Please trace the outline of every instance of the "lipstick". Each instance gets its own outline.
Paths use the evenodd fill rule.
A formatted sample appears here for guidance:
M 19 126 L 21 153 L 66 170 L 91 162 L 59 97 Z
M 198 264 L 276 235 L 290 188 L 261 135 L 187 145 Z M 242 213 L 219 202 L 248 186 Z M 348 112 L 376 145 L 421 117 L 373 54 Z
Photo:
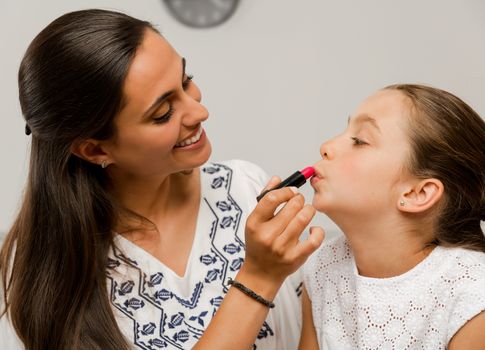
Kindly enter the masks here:
M 268 192 L 285 187 L 289 187 L 291 186 L 296 187 L 300 187 L 305 183 L 307 179 L 314 175 L 315 171 L 313 167 L 307 167 L 300 171 L 297 171 L 273 188 L 267 190 L 263 192 L 257 197 L 258 203 Z

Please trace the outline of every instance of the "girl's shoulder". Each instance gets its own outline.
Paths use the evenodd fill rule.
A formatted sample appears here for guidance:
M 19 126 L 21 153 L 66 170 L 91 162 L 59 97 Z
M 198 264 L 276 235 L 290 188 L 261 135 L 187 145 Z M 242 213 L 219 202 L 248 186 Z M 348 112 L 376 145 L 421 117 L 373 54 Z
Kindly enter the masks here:
M 452 336 L 467 322 L 477 315 L 485 310 L 485 253 L 462 248 L 455 248 L 437 247 L 440 251 L 441 268 L 437 266 L 435 278 L 437 278 L 437 285 L 445 296 L 449 317 L 447 321 L 447 341 L 449 342 Z M 437 296 L 440 291 L 436 291 Z
M 341 275 L 341 274 L 345 275 L 353 273 L 352 263 L 353 259 L 350 246 L 346 238 L 342 233 L 329 239 L 326 238 L 320 247 L 311 255 L 303 266 L 305 286 L 310 294 L 311 294 L 321 287 L 318 282 L 320 281 L 331 279 L 333 274 Z
M 485 253 L 459 247 L 447 247 L 439 246 L 435 249 L 439 250 L 438 259 L 435 259 L 438 266 L 440 266 L 439 271 L 442 279 L 449 281 L 453 281 L 458 285 L 464 284 L 460 281 L 481 281 L 485 284 Z
M 485 263 L 485 252 L 482 252 L 469 249 L 461 248 L 450 248 L 442 247 L 442 249 L 452 251 L 457 260 L 468 264 L 477 264 L 484 265 Z
M 485 307 L 485 283 L 485 253 L 462 248 L 452 248 L 438 247 L 442 250 L 443 257 L 440 262 L 445 266 L 441 271 L 441 276 L 442 281 L 447 282 L 458 294 L 468 294 L 473 293 L 480 294 L 480 298 L 484 304 Z
M 343 263 L 350 263 L 352 258 L 351 249 L 349 243 L 346 238 L 343 234 L 338 234 L 338 235 L 325 240 L 315 253 L 312 254 L 306 264 L 307 269 L 322 267 L 327 267 L 330 265 L 339 265 Z

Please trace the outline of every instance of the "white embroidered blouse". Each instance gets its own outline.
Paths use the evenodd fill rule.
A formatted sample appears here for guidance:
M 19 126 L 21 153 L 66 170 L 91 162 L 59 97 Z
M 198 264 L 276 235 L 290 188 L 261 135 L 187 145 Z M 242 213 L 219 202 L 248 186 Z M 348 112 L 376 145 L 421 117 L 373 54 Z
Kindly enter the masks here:
M 107 265 L 108 280 L 107 285 L 111 304 L 120 329 L 134 349 L 154 350 L 159 349 L 191 349 L 204 332 L 227 292 L 227 277 L 234 278 L 242 264 L 245 255 L 244 232 L 246 218 L 256 204 L 256 197 L 268 180 L 267 176 L 257 165 L 244 161 L 234 160 L 220 163 L 209 163 L 201 168 L 202 194 L 195 235 L 185 274 L 182 278 L 145 251 L 121 236 L 115 238 L 116 248 L 111 251 Z M 252 350 L 292 350 L 297 348 L 301 327 L 301 305 L 300 297 L 303 284 L 301 270 L 286 279 L 275 299 L 276 307 L 271 310 L 258 335 Z M 6 317 L 1 317 L 0 322 L 0 348 L 12 350 L 24 348 Z
M 222 301 L 227 289 L 228 277 L 234 278 L 245 258 L 244 231 L 246 218 L 256 204 L 256 197 L 264 186 L 268 177 L 260 168 L 249 162 L 235 160 L 219 163 L 209 163 L 201 168 L 201 201 L 193 244 L 184 277 L 179 276 L 161 262 L 131 242 L 119 235 L 115 241 L 117 248 L 110 253 L 108 264 L 108 289 L 111 303 L 121 331 L 133 345 L 133 349 L 191 349 L 202 335 Z M 301 325 L 301 315 L 300 297 L 302 286 L 302 273 L 295 273 L 287 279 L 274 301 L 276 305 L 270 312 L 258 335 L 253 349 L 293 350 L 297 348 Z

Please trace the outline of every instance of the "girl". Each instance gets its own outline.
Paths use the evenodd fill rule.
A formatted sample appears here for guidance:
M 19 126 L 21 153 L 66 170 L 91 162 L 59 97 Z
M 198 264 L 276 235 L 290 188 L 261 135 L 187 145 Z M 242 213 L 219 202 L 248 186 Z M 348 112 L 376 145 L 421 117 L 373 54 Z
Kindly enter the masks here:
M 345 235 L 328 242 L 309 259 L 305 268 L 305 288 L 303 300 L 304 323 L 299 349 L 485 349 L 485 238 L 479 222 L 485 219 L 485 123 L 471 108 L 458 98 L 444 91 L 419 85 L 394 85 L 386 88 L 367 99 L 350 118 L 347 131 L 320 146 L 321 160 L 315 165 L 316 175 L 312 180 L 315 195 L 313 201 L 315 208 L 329 216 L 342 230 Z
M 66 14 L 48 25 L 31 43 L 22 61 L 19 73 L 20 103 L 32 145 L 28 183 L 20 212 L 2 248 L 1 268 L 6 309 L 17 334 L 26 349 L 249 349 L 274 349 L 295 348 L 299 334 L 298 313 L 299 280 L 284 279 L 296 270 L 324 238 L 320 228 L 307 241 L 299 242 L 298 237 L 314 215 L 314 208 L 305 205 L 302 196 L 287 188 L 273 192 L 262 200 L 250 216 L 265 176 L 256 165 L 240 161 L 207 163 L 212 149 L 203 127 L 209 113 L 201 103 L 201 92 L 186 71 L 186 62 L 149 23 L 115 12 L 100 10 L 85 10 Z M 275 208 L 286 202 L 287 206 L 274 217 Z M 231 289 L 227 282 L 230 277 L 237 281 Z M 269 312 L 273 299 L 276 307 Z

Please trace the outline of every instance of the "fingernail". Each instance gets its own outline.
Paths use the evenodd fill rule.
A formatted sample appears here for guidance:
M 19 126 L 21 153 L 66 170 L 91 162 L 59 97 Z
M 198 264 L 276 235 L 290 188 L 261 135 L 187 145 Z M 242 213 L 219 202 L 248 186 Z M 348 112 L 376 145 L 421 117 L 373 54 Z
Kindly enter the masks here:
M 297 188 L 293 186 L 288 187 L 296 194 L 298 194 L 299 193 Z

